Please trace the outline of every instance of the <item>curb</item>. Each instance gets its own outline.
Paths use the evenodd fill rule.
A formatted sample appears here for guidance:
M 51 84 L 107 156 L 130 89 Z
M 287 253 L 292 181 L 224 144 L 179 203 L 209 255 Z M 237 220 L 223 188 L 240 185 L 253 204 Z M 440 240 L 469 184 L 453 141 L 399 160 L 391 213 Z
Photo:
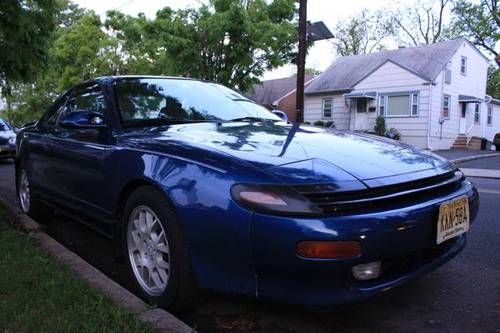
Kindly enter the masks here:
M 4 199 L 0 196 L 0 201 L 6 209 L 8 214 L 20 229 L 29 234 L 31 238 L 35 240 L 38 245 L 59 262 L 65 265 L 71 269 L 77 277 L 86 282 L 90 287 L 98 290 L 108 297 L 117 305 L 127 310 L 133 314 L 141 321 L 146 323 L 158 332 L 173 333 L 192 333 L 196 331 L 170 313 L 160 308 L 153 308 L 148 305 L 139 298 L 98 270 L 76 254 L 65 247 L 43 231 L 41 226 L 35 221 L 25 214 L 21 214 Z
M 485 158 L 500 156 L 500 153 L 490 153 L 492 154 L 487 154 L 475 155 L 449 160 L 452 162 L 456 164 L 474 160 Z

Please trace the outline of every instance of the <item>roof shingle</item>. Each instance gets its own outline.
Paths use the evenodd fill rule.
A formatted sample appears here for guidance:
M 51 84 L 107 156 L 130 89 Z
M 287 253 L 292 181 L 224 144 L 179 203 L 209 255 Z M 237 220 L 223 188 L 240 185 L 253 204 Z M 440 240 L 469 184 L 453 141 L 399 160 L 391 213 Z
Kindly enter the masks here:
M 247 94 L 248 97 L 260 104 L 265 105 L 270 105 L 277 100 L 282 97 L 296 88 L 297 77 L 294 76 L 289 77 L 271 80 L 262 81 L 260 84 L 254 85 L 253 90 Z M 305 75 L 305 82 L 307 82 L 314 77 L 312 75 Z
M 408 48 L 404 48 L 367 54 L 341 57 L 337 60 L 306 88 L 305 94 L 313 94 L 323 92 L 339 91 L 351 89 L 364 78 L 388 61 L 390 61 L 404 68 L 428 81 L 432 81 L 440 72 L 462 43 L 467 40 L 461 38 L 438 43 Z

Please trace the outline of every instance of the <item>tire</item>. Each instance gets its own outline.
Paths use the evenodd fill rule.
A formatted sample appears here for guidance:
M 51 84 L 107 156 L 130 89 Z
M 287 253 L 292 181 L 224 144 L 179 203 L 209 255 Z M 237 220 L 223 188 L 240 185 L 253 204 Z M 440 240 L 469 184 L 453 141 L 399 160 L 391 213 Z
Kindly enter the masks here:
M 188 246 L 183 234 L 181 226 L 169 201 L 161 191 L 149 186 L 142 186 L 133 192 L 129 197 L 123 210 L 122 219 L 122 242 L 123 254 L 128 266 L 131 277 L 143 299 L 152 305 L 164 307 L 172 311 L 181 311 L 191 308 L 198 301 L 200 294 L 192 272 Z
M 46 221 L 52 219 L 54 215 L 54 210 L 49 206 L 38 199 L 38 198 L 31 190 L 30 180 L 26 171 L 21 165 L 17 170 L 16 175 L 17 192 L 18 198 L 20 205 L 21 211 L 34 219 L 38 221 Z

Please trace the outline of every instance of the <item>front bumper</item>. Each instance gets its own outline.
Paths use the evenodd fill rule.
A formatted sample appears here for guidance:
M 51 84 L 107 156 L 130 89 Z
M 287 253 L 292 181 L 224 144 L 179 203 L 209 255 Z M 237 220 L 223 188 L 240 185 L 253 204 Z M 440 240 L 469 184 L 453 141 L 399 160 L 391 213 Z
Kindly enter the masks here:
M 476 218 L 479 204 L 477 191 L 470 182 L 464 181 L 459 189 L 448 195 L 405 207 L 395 208 L 387 211 L 344 216 L 317 218 L 292 218 L 255 214 L 252 223 L 252 250 L 257 277 L 258 288 L 257 292 L 259 297 L 296 304 L 311 306 L 326 306 L 356 302 L 419 277 L 437 268 L 455 256 L 466 246 L 466 235 L 462 235 L 436 246 L 436 227 L 440 204 L 461 195 L 467 195 L 469 199 L 471 222 Z M 304 259 L 296 255 L 297 243 L 305 240 L 356 240 L 361 243 L 362 256 L 352 259 Z M 351 270 L 354 265 L 382 260 L 382 275 L 377 279 L 366 281 L 357 281 L 352 275 Z
M 11 158 L 15 157 L 16 151 L 16 146 L 14 145 L 0 145 L 0 159 L 5 158 Z

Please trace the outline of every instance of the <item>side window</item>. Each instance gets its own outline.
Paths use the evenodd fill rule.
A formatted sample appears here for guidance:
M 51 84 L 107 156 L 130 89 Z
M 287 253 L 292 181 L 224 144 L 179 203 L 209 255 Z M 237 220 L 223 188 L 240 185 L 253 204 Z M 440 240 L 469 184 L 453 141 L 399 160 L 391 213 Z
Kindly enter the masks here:
M 461 57 L 460 73 L 463 75 L 467 75 L 467 58 L 464 56 Z
M 54 104 L 50 106 L 46 113 L 43 116 L 40 121 L 41 125 L 45 127 L 54 127 L 60 114 L 67 100 L 67 97 L 57 99 Z
M 100 88 L 98 84 L 93 84 L 77 90 L 71 95 L 65 107 L 64 114 L 76 112 L 88 112 L 90 111 L 105 114 L 105 98 L 101 88 Z

